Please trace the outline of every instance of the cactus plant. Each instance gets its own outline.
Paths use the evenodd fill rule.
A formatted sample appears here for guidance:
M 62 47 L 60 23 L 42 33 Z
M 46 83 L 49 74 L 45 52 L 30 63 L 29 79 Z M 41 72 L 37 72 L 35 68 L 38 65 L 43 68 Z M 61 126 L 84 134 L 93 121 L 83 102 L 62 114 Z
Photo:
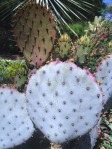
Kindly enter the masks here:
M 94 147 L 97 140 L 99 133 L 98 135 L 98 130 L 100 126 L 101 122 L 101 117 L 98 121 L 97 125 L 91 130 L 89 134 L 90 134 L 91 144 L 91 149 L 93 149 L 93 147 Z
M 103 97 L 104 103 L 106 103 L 111 95 L 112 95 L 112 55 L 109 55 L 103 60 L 102 61 L 99 65 L 96 71 L 95 76 L 99 83 L 103 93 Z
M 87 75 L 85 71 L 81 69 L 74 64 L 70 62 L 58 62 L 56 61 L 44 66 L 44 67 L 40 68 L 31 78 L 27 86 L 26 95 L 26 97 L 28 101 L 28 111 L 31 118 L 34 123 L 44 134 L 52 143 L 59 144 L 78 137 L 84 134 L 89 131 L 93 127 L 94 127 L 98 120 L 100 116 L 102 107 L 102 95 L 100 90 L 97 84 L 94 80 L 92 75 Z
M 97 29 L 102 27 L 105 22 L 105 21 L 106 20 L 102 21 L 102 17 L 101 16 L 97 17 L 99 16 L 95 16 L 93 24 L 90 22 L 88 22 L 89 28 L 90 29 L 85 31 L 87 32 L 92 31 L 93 32 L 97 31 Z
M 111 69 L 112 65 L 112 55 L 109 55 L 105 57 L 100 63 L 97 69 L 96 68 L 95 76 L 98 83 L 99 84 L 103 94 L 103 105 L 104 103 L 103 113 L 108 111 L 112 106 L 112 102 L 110 97 L 112 97 L 111 94 L 112 96 L 111 91 L 112 93 L 111 84 L 112 86 L 111 76 L 112 72 L 111 74 L 112 67 Z M 81 149 L 85 148 L 83 147 L 90 149 L 90 148 L 92 149 L 94 146 L 96 142 L 96 138 L 97 139 L 99 134 L 98 133 L 98 128 L 100 128 L 102 118 L 100 118 L 96 126 L 91 130 L 89 134 L 87 134 L 84 136 L 85 140 L 84 142 L 83 137 L 79 138 L 79 140 L 76 140 L 76 142 L 80 148 Z M 85 70 L 87 74 L 90 73 L 86 70 Z M 90 135 L 89 136 L 89 137 L 86 136 Z
M 95 74 L 94 74 L 96 78 L 98 84 L 99 84 L 103 94 L 103 103 L 104 107 L 103 110 L 103 114 L 106 110 L 106 113 L 112 106 L 112 102 L 110 97 L 112 97 L 112 82 L 111 78 L 112 72 L 111 74 L 112 66 L 112 55 L 109 55 L 105 57 L 100 63 L 96 70 Z M 100 128 L 101 121 L 102 119 L 100 118 L 97 124 L 92 130 L 91 132 L 90 130 L 89 137 L 91 138 L 87 138 L 87 133 L 85 136 L 87 142 L 85 142 L 82 138 L 82 136 L 80 140 L 79 138 L 78 144 L 80 147 L 80 149 L 84 149 L 82 148 L 87 145 L 88 142 L 90 142 L 89 139 L 91 139 L 91 147 L 88 147 L 92 149 L 94 147 L 96 140 L 98 137 L 98 128 Z M 88 71 L 85 72 L 89 73 Z
M 93 73 L 96 69 L 100 61 L 107 55 L 112 53 L 111 38 L 112 40 L 112 28 L 106 20 L 102 21 L 101 22 L 101 18 L 98 19 L 96 16 L 95 21 L 96 22 L 92 25 L 89 24 L 89 29 L 87 30 L 85 35 L 79 39 L 74 43 L 73 54 L 74 59 L 76 64 L 84 68 L 87 68 Z
M 72 42 L 71 44 L 71 39 L 67 33 L 65 33 L 62 35 L 61 36 L 58 40 L 56 47 L 55 45 L 55 50 L 53 50 L 52 55 L 53 55 L 53 59 L 60 58 L 61 60 L 65 60 L 70 57 L 72 51 L 71 50 Z
M 56 36 L 56 23 L 54 19 L 54 17 L 51 12 L 44 7 L 37 4 L 33 2 L 28 2 L 20 9 L 18 11 L 15 15 L 14 17 L 13 28 L 14 28 L 13 33 L 17 41 L 17 44 L 18 46 L 21 50 L 23 52 L 24 56 L 28 62 L 32 65 L 36 66 L 37 68 L 43 64 L 47 59 L 49 55 L 49 54 L 53 48 Z
M 81 66 L 85 66 L 88 60 L 88 55 L 90 55 L 91 49 L 88 47 L 81 45 L 79 45 L 75 46 L 73 49 L 72 47 L 74 60 L 75 61 L 77 65 Z
M 27 78 L 27 74 L 28 70 L 27 66 L 25 62 L 26 61 L 22 59 L 18 60 L 8 60 L 0 59 L 0 84 L 15 84 L 16 87 L 18 87 L 18 84 L 20 88 L 23 83 L 23 86 Z M 24 75 L 24 80 L 19 79 L 22 77 L 23 77 Z M 19 76 L 20 78 L 17 77 Z
M 22 89 L 22 88 L 25 84 L 27 80 L 27 75 L 16 75 L 14 78 L 14 86 L 18 89 Z
M 87 46 L 91 47 L 92 46 L 92 42 L 90 38 L 86 33 L 83 37 L 82 35 L 80 39 L 79 37 L 79 39 L 75 41 L 75 45 L 81 45 L 85 46 L 89 47 Z
M 25 95 L 20 93 L 16 90 L 14 88 L 8 87 L 0 87 L 0 135 L 0 149 L 4 149 L 11 148 L 24 142 L 32 136 L 34 130 L 33 125 L 28 115 L 26 104 Z

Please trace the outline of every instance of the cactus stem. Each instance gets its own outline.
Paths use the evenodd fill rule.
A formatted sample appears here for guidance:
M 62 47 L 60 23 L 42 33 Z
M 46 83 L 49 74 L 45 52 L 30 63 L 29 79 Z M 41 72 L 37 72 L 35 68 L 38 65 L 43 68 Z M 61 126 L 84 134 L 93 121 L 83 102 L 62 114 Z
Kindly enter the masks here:
M 56 145 L 58 144 L 51 143 L 51 149 L 62 149 L 61 145 Z

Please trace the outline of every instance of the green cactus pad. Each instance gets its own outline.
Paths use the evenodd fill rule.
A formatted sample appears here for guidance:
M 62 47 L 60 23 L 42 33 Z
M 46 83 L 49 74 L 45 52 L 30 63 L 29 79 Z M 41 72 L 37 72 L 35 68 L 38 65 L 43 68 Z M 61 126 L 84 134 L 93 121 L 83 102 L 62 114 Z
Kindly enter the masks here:
M 24 86 L 27 80 L 27 75 L 16 75 L 14 78 L 14 84 L 17 89 L 19 89 L 23 86 Z
M 85 64 L 87 60 L 87 56 L 90 54 L 91 50 L 90 48 L 82 45 L 78 45 L 76 46 L 75 46 L 73 54 L 74 56 L 75 62 L 76 62 L 80 65 L 81 65 Z
M 69 58 L 70 58 L 72 52 L 71 48 L 72 46 L 71 39 L 66 32 L 65 34 L 61 35 L 61 36 L 58 40 L 56 46 L 54 47 L 54 51 L 52 53 L 53 58 L 55 61 L 57 57 L 58 58 L 61 60 L 65 60 Z
M 61 35 L 61 36 L 58 41 L 59 51 L 58 51 L 61 58 L 68 57 L 69 57 L 69 55 L 71 48 L 71 38 L 67 35 L 69 34 L 64 33 L 66 34 Z

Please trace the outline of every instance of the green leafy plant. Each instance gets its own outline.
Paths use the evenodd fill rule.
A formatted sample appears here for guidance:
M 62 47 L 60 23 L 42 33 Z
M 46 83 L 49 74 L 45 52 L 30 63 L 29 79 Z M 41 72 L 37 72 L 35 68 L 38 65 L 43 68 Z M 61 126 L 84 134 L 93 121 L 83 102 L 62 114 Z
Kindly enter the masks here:
M 0 61 L 0 84 L 14 84 L 14 80 L 15 82 L 15 87 L 17 82 L 18 83 L 19 82 L 20 84 L 20 80 L 18 78 L 18 81 L 16 80 L 17 76 L 20 78 L 24 76 L 25 76 L 25 77 L 24 81 L 22 85 L 24 85 L 26 79 L 27 79 L 26 75 L 27 76 L 28 69 L 26 64 L 25 61 L 26 60 L 18 60 L 14 61 L 10 60 L 5 60 L 1 58 Z
M 99 135 L 98 140 L 95 147 L 96 147 L 96 149 L 100 146 L 98 145 L 102 146 L 100 147 L 106 149 L 111 149 L 112 147 L 112 109 L 109 110 L 102 115 L 102 120 L 99 130 Z M 100 141 L 100 144 L 99 143 Z
M 75 32 L 77 33 L 75 34 L 77 34 L 79 38 L 85 34 L 85 31 L 84 30 L 88 27 L 88 23 L 86 21 L 84 22 L 80 21 L 82 22 L 77 22 L 73 24 L 69 24 L 70 28 Z M 67 28 L 65 28 L 65 30 L 69 35 L 70 36 L 73 38 L 73 32 L 71 31 Z M 71 40 L 76 40 L 76 38 L 75 36 L 74 39 Z

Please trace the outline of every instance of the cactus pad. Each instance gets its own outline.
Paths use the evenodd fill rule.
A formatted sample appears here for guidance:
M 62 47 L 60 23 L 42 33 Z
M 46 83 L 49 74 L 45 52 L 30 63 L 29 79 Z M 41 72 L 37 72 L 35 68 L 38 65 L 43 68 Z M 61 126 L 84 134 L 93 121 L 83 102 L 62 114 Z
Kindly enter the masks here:
M 53 60 L 59 59 L 63 61 L 65 61 L 69 58 L 71 57 L 72 49 L 71 51 L 72 46 L 72 42 L 70 41 L 72 41 L 70 37 L 69 37 L 67 33 L 65 33 L 62 35 L 61 36 L 58 40 L 55 46 L 54 45 L 54 50 L 52 52 L 52 56 Z
M 70 62 L 60 62 L 56 61 L 58 62 L 53 62 L 39 69 L 31 78 L 28 83 L 26 93 L 26 97 L 28 101 L 28 108 L 29 114 L 34 123 L 44 134 L 51 142 L 58 144 L 60 144 L 68 140 L 70 140 L 86 133 L 96 124 L 99 118 L 102 107 L 102 96 L 99 87 L 92 77 L 92 76 L 87 75 L 85 71 L 78 67 L 74 64 Z
M 72 149 L 93 149 L 93 147 L 94 147 L 99 134 L 98 133 L 98 126 L 99 128 L 101 121 L 101 117 L 100 119 L 95 127 L 88 133 L 72 141 L 73 143 L 72 147 L 73 145 L 74 148 Z
M 77 45 L 75 48 L 74 53 L 75 62 L 76 60 L 78 64 L 81 65 L 85 63 L 86 63 L 87 59 L 87 57 L 90 53 L 90 51 L 91 51 L 89 47 L 86 47 L 81 45 Z
M 20 9 L 19 9 L 14 18 L 13 29 L 14 27 L 13 33 L 17 41 L 17 44 L 23 53 L 27 61 L 31 64 L 37 67 L 41 66 L 46 60 L 48 58 L 49 54 L 53 47 L 54 42 L 56 37 L 56 24 L 54 20 L 54 16 L 45 8 L 41 6 L 38 4 L 32 2 L 26 4 Z
M 98 129 L 100 126 L 101 122 L 101 118 L 100 118 L 96 126 L 91 130 L 89 134 L 90 134 L 91 144 L 91 149 L 93 149 L 93 147 L 94 147 L 97 140 L 99 134 L 98 133 Z
M 63 58 L 68 57 L 71 49 L 71 40 L 69 36 L 67 35 L 69 34 L 64 33 L 66 34 L 64 34 L 59 38 L 58 42 L 59 50 L 58 51 L 61 58 Z
M 98 67 L 95 75 L 97 80 L 98 80 L 99 83 L 103 93 L 103 97 L 104 103 L 106 103 L 111 95 L 112 95 L 112 55 L 107 56 L 103 61 L 102 59 L 102 61 L 99 65 Z
M 16 75 L 14 79 L 14 84 L 17 89 L 18 89 L 22 88 L 25 84 L 27 79 L 27 75 Z
M 25 96 L 25 95 L 20 93 L 14 89 L 12 88 L 6 87 L 4 88 L 0 87 L 0 149 L 5 149 L 10 148 L 25 142 L 25 141 L 31 137 L 34 130 L 33 125 L 29 117 L 26 109 Z

